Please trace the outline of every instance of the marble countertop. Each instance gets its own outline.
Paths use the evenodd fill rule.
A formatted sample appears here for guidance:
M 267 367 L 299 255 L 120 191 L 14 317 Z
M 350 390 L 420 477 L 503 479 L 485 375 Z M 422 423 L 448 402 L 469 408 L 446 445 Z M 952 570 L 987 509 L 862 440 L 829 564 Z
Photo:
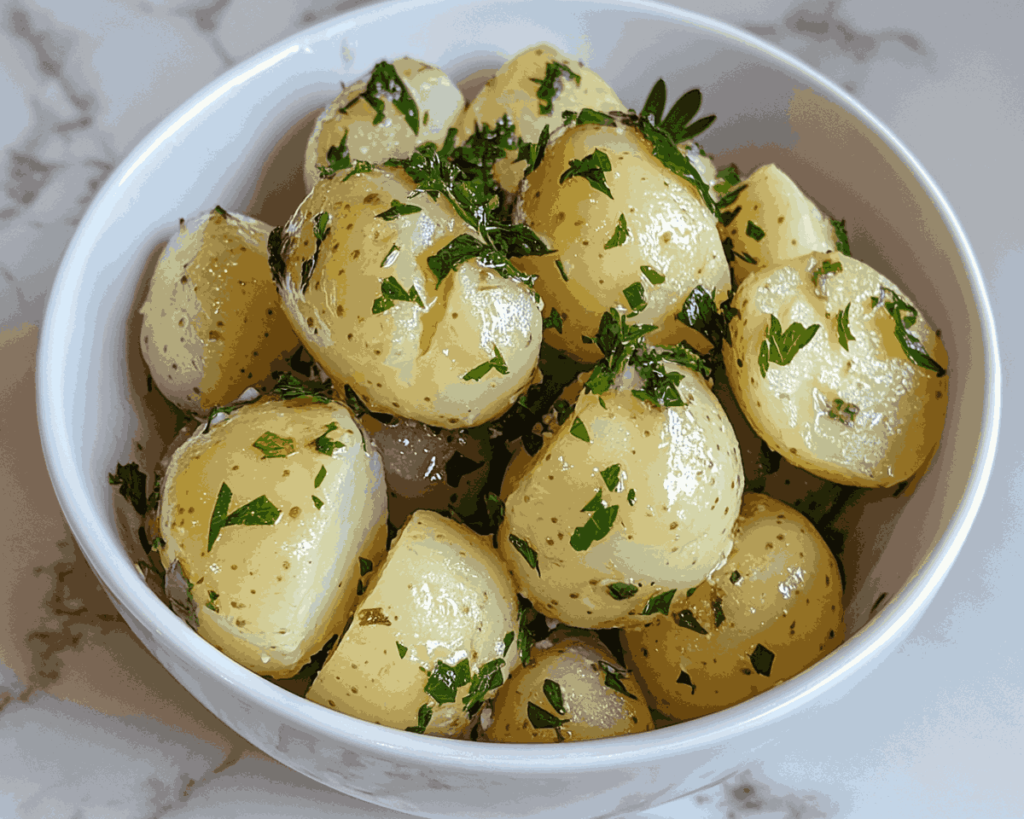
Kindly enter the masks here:
M 0 206 L 0 694 L 0 817 L 257 817 L 398 816 L 317 785 L 262 754 L 212 717 L 141 647 L 100 588 L 65 525 L 45 471 L 36 424 L 34 358 L 47 295 L 67 243 L 96 189 L 134 145 L 169 112 L 228 67 L 281 38 L 353 6 L 343 0 L 0 0 L 0 143 L 3 147 Z M 690 0 L 676 4 L 738 24 L 799 57 L 844 86 L 890 126 L 933 174 L 962 220 L 984 272 L 999 328 L 1006 407 L 994 475 L 978 520 L 951 575 L 910 637 L 839 702 L 791 719 L 770 758 L 752 760 L 748 769 L 698 794 L 640 815 L 649 819 L 752 817 L 1021 817 L 1024 809 L 1017 782 L 1024 762 L 1024 669 L 1011 625 L 1020 619 L 1016 580 L 1024 574 L 1024 434 L 1015 423 L 1016 400 L 1024 397 L 1024 362 L 1011 327 L 1024 292 L 1024 239 L 1003 193 L 1024 186 L 1024 170 L 1016 159 L 1024 128 L 1024 58 L 1019 46 L 1024 7 L 1018 0 L 980 0 L 948 12 L 925 0 L 896 3 L 879 0 L 741 0 L 725 5 L 709 0 Z

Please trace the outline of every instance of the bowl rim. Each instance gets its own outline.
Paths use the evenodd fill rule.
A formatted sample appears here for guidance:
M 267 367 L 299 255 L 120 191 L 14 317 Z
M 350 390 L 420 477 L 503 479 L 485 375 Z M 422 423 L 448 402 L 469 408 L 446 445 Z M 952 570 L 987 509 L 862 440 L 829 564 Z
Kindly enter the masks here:
M 876 663 L 913 627 L 949 572 L 964 543 L 981 504 L 994 461 L 1001 408 L 1001 371 L 994 320 L 984 280 L 963 228 L 938 185 L 898 137 L 849 93 L 796 57 L 731 24 L 654 0 L 554 0 L 558 4 L 635 10 L 734 39 L 795 73 L 869 127 L 908 169 L 933 202 L 958 251 L 978 308 L 987 393 L 983 400 L 980 440 L 963 499 L 920 568 L 879 614 L 833 652 L 803 673 L 745 702 L 698 720 L 642 734 L 551 746 L 459 742 L 402 732 L 330 710 L 286 691 L 235 663 L 192 631 L 164 605 L 153 606 L 155 598 L 130 562 L 116 533 L 110 535 L 97 513 L 77 500 L 96 476 L 83 476 L 74 469 L 71 429 L 60 414 L 44 410 L 62 404 L 68 360 L 58 334 L 74 310 L 76 272 L 87 267 L 89 251 L 101 224 L 102 208 L 165 141 L 231 89 L 246 84 L 312 42 L 335 36 L 346 27 L 363 26 L 409 10 L 443 5 L 447 8 L 479 5 L 472 0 L 382 0 L 347 11 L 276 42 L 218 76 L 171 112 L 132 149 L 98 191 L 77 228 L 54 278 L 41 330 L 36 373 L 37 414 L 46 466 L 69 527 L 108 593 L 178 657 L 187 657 L 236 689 L 236 697 L 288 724 L 413 765 L 421 765 L 427 752 L 434 766 L 484 773 L 500 768 L 503 774 L 540 776 L 637 764 L 720 744 L 796 712 L 841 681 L 853 681 Z

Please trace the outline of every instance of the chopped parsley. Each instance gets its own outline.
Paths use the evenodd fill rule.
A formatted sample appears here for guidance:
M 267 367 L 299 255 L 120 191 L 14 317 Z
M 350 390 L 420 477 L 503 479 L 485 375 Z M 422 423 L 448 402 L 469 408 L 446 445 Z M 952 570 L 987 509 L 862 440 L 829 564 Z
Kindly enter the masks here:
M 815 285 L 818 285 L 820 277 L 834 273 L 842 272 L 843 268 L 841 262 L 834 262 L 826 259 L 822 263 L 820 267 L 812 273 L 812 280 Z
M 503 521 L 505 517 L 505 504 L 498 495 L 492 492 L 488 492 L 484 499 L 489 522 L 492 528 L 496 529 Z
M 272 392 L 286 399 L 309 398 L 314 402 L 326 404 L 330 402 L 331 390 L 331 384 L 314 381 L 304 381 L 291 374 L 282 372 L 274 372 L 272 376 L 278 379 Z
M 510 534 L 508 539 L 515 549 L 519 552 L 530 567 L 536 570 L 540 577 L 540 572 L 537 554 L 527 541 Z
M 629 231 L 624 214 L 620 214 L 618 221 L 612 236 L 604 246 L 606 250 L 623 245 L 629 236 Z
M 393 275 L 386 279 L 381 281 L 381 296 L 375 299 L 372 308 L 372 314 L 380 314 L 392 308 L 396 302 L 409 302 L 418 304 L 422 308 L 426 309 L 414 284 L 410 286 L 407 292 Z
M 424 690 L 428 694 L 439 704 L 456 702 L 456 693 L 458 688 L 469 683 L 471 679 L 469 662 L 468 658 L 463 658 L 454 666 L 450 666 L 442 661 L 438 661 L 434 669 L 430 674 Z
M 570 539 L 570 544 L 575 551 L 585 551 L 596 542 L 601 540 L 609 534 L 612 526 L 617 518 L 618 506 L 608 506 L 602 496 L 603 492 L 599 490 L 597 494 L 585 505 L 581 511 L 593 513 L 584 525 L 575 529 Z
M 205 603 L 205 607 L 215 612 L 219 613 L 219 609 L 216 603 L 217 598 L 218 600 L 219 594 L 211 589 L 208 593 L 209 600 Z
M 880 302 L 893 319 L 895 335 L 908 359 L 918 366 L 934 372 L 940 377 L 946 375 L 946 370 L 928 355 L 921 341 L 909 331 L 918 318 L 918 310 L 905 301 L 894 291 L 888 288 L 882 287 L 880 297 L 872 297 L 872 307 L 877 306 Z
M 725 620 L 725 616 L 721 600 L 714 600 L 712 603 L 712 607 L 714 615 L 714 623 L 716 630 Z
M 462 376 L 462 380 L 467 381 L 479 381 L 484 375 L 492 370 L 496 370 L 500 374 L 507 375 L 509 371 L 505 361 L 496 345 L 494 347 L 495 357 L 474 368 Z
M 612 170 L 611 162 L 607 155 L 599 149 L 580 160 L 576 159 L 570 160 L 568 169 L 561 175 L 559 182 L 563 184 L 567 181 L 577 177 L 585 179 L 592 188 L 604 194 L 610 198 L 614 198 L 606 182 L 604 174 Z
M 702 95 L 698 89 L 692 89 L 681 96 L 673 105 L 662 121 L 662 116 L 667 99 L 667 90 L 663 80 L 659 79 L 652 88 L 638 117 L 640 121 L 663 130 L 677 143 L 691 139 L 706 130 L 715 120 L 714 114 L 691 123 L 702 103 Z
M 315 479 L 314 486 L 315 488 L 319 488 L 327 474 L 326 467 L 322 465 Z
M 550 679 L 545 679 L 543 683 L 542 689 L 547 700 L 554 710 L 559 714 L 565 714 L 564 700 L 561 689 L 558 683 Z
M 764 676 L 770 676 L 775 654 L 758 642 L 754 651 L 749 655 L 752 666 L 757 673 Z
M 604 684 L 608 687 L 625 696 L 632 699 L 638 699 L 635 695 L 628 692 L 622 681 L 625 673 L 604 662 L 600 662 L 599 666 L 605 673 Z
M 623 600 L 633 597 L 638 591 L 638 587 L 631 584 L 620 582 L 615 582 L 606 587 L 610 596 L 616 600 Z
M 573 406 L 569 404 L 566 400 L 561 398 L 556 400 L 553 406 L 558 423 L 563 425 L 573 410 Z
M 731 574 L 729 579 L 732 584 L 737 584 L 742 578 L 741 574 L 738 570 L 734 570 Z
M 407 647 L 400 643 L 396 641 L 396 645 L 399 655 L 400 659 L 404 659 L 408 651 Z
M 338 422 L 331 422 L 327 427 L 325 432 L 314 441 L 314 446 L 319 453 L 331 456 L 338 449 L 345 448 L 345 443 L 338 441 L 333 441 L 328 438 L 329 433 L 339 428 Z
M 560 719 L 537 705 L 530 701 L 527 708 L 528 718 L 532 726 L 536 729 L 541 729 L 552 728 L 557 731 L 560 726 L 569 721 L 568 719 Z
M 556 260 L 555 263 L 558 270 L 563 280 L 564 281 L 568 282 L 569 278 L 564 269 L 563 264 L 560 260 Z
M 414 133 L 418 135 L 419 121 L 419 114 L 417 105 L 392 64 L 383 61 L 374 66 L 364 92 L 353 100 L 341 110 L 344 112 L 360 98 L 365 99 L 375 112 L 373 124 L 378 125 L 384 121 L 385 101 L 390 101 L 401 114 Z
M 702 635 L 708 635 L 707 630 L 702 627 L 690 609 L 685 609 L 676 616 L 677 623 L 681 626 Z
M 837 323 L 838 339 L 840 344 L 845 350 L 849 350 L 848 341 L 856 340 L 849 328 L 849 314 L 851 303 L 848 303 L 844 309 L 837 315 Z
M 504 678 L 500 668 L 506 664 L 503 658 L 496 658 L 484 664 L 472 678 L 467 696 L 462 699 L 463 708 L 471 713 L 475 713 L 483 703 L 489 692 L 498 688 L 502 685 Z M 511 633 L 509 633 L 509 644 L 511 641 Z
M 432 717 L 433 710 L 428 704 L 424 704 L 419 708 L 417 717 L 418 721 L 417 725 L 405 728 L 405 731 L 414 733 L 423 734 L 429 723 Z
M 278 458 L 284 458 L 294 453 L 296 450 L 294 439 L 281 437 L 270 431 L 266 431 L 253 442 L 252 446 L 263 453 L 263 459 Z
M 326 153 L 327 166 L 316 166 L 321 178 L 326 178 L 332 176 L 339 171 L 347 169 L 352 166 L 352 162 L 347 145 L 348 130 L 346 129 L 341 140 L 337 145 L 329 147 Z
M 360 575 L 363 576 L 372 571 L 373 567 L 372 561 L 363 557 L 359 558 Z
M 627 318 L 636 316 L 640 312 L 647 307 L 643 286 L 641 282 L 635 282 L 622 291 L 632 312 L 626 316 Z
M 379 266 L 382 269 L 393 265 L 397 259 L 401 249 L 396 244 L 392 244 L 388 252 L 382 260 Z
M 228 218 L 229 216 L 228 212 L 219 205 L 216 205 L 213 209 L 214 213 L 223 218 Z
M 550 134 L 549 126 L 545 125 L 536 143 L 522 141 L 520 144 L 516 161 L 524 161 L 527 163 L 524 171 L 524 176 L 528 175 L 537 168 L 545 153 Z
M 671 589 L 653 596 L 647 601 L 641 613 L 643 615 L 663 614 L 667 615 L 669 611 L 669 607 L 676 591 L 675 589 Z
M 645 265 L 641 265 L 641 273 L 653 284 L 659 284 L 664 283 L 666 277 L 652 267 Z
M 508 651 L 515 639 L 515 633 L 511 631 L 507 633 L 503 639 L 504 653 L 506 655 Z
M 409 215 L 413 213 L 421 212 L 422 209 L 416 206 L 401 203 L 396 199 L 392 199 L 390 208 L 381 213 L 375 215 L 376 217 L 388 221 L 393 221 L 404 215 Z
M 845 225 L 845 220 L 839 220 L 831 219 L 830 221 L 835 235 L 836 245 L 838 252 L 846 256 L 850 256 L 850 249 L 848 236 Z
M 765 339 L 761 344 L 758 360 L 759 367 L 762 377 L 766 377 L 770 362 L 782 366 L 790 364 L 797 353 L 812 340 L 821 325 L 815 324 L 807 328 L 795 321 L 783 332 L 781 324 L 776 316 L 771 313 L 770 323 L 765 332 Z
M 575 437 L 585 442 L 590 443 L 591 439 L 588 431 L 583 421 L 577 417 L 574 420 L 570 430 L 571 434 Z
M 557 333 L 562 333 L 563 327 L 563 316 L 553 307 L 549 316 L 543 319 L 543 329 L 554 329 Z
M 627 495 L 627 499 L 630 506 L 634 506 L 636 499 L 636 494 L 635 489 L 630 489 Z
M 727 261 L 731 264 L 737 257 L 748 264 L 757 265 L 757 259 L 742 251 L 735 250 L 733 242 L 731 237 L 727 237 L 722 243 L 723 250 Z
M 317 262 L 321 246 L 329 231 L 330 214 L 322 212 L 314 217 L 313 225 L 315 244 L 313 255 L 302 264 L 300 276 L 300 286 L 303 293 L 307 291 L 310 283 L 312 274 Z
M 146 484 L 146 477 L 137 464 L 131 463 L 124 465 L 118 463 L 114 474 L 108 474 L 108 483 L 113 486 L 119 486 L 119 492 L 132 506 L 141 515 L 146 514 L 148 504 L 145 490 Z
M 621 468 L 619 464 L 615 464 L 600 472 L 602 478 L 609 491 L 617 491 Z
M 566 64 L 552 61 L 546 64 L 545 75 L 542 79 L 531 78 L 531 82 L 539 84 L 536 95 L 540 101 L 539 112 L 542 116 L 551 114 L 553 109 L 553 101 L 561 89 L 564 81 L 574 81 L 578 87 L 581 81 L 581 77 L 570 69 Z
M 765 235 L 765 231 L 752 221 L 748 220 L 746 230 L 746 235 L 756 241 L 761 241 Z
M 280 516 L 280 510 L 264 495 L 256 498 L 228 515 L 228 511 L 232 497 L 232 492 L 226 483 L 222 483 L 212 512 L 208 538 L 208 551 L 212 550 L 214 544 L 224 526 L 241 525 L 274 525 Z
M 859 411 L 859 406 L 846 402 L 839 398 L 834 398 L 829 408 L 827 414 L 830 419 L 838 421 L 851 428 Z

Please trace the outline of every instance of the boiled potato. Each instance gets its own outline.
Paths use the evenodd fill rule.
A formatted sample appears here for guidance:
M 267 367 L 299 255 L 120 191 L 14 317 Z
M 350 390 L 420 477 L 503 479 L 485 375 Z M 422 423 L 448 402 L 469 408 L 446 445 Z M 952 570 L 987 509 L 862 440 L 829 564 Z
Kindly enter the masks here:
M 168 570 L 177 562 L 197 604 L 198 634 L 227 655 L 256 673 L 282 679 L 294 675 L 345 623 L 354 606 L 362 567 L 379 564 L 386 550 L 386 496 L 381 461 L 374 448 L 364 446 L 363 434 L 345 405 L 299 398 L 288 400 L 265 399 L 238 408 L 214 425 L 202 426 L 173 454 L 163 481 L 159 515 L 161 537 L 160 558 Z
M 728 380 L 744 414 L 760 437 L 792 464 L 836 483 L 867 487 L 894 486 L 916 474 L 938 444 L 946 413 L 948 381 L 944 373 L 949 361 L 941 340 L 894 283 L 865 264 L 837 253 L 813 253 L 752 274 L 742 284 L 731 302 L 738 311 L 729 324 L 731 336 L 722 346 Z M 900 340 L 901 333 L 916 361 L 909 357 Z
M 517 666 L 518 600 L 489 539 L 432 511 L 416 511 L 396 537 L 383 565 L 374 573 L 369 590 L 356 610 L 350 627 L 314 681 L 306 698 L 331 708 L 376 723 L 433 735 L 459 737 L 466 734 L 477 709 Z
M 273 371 L 281 369 L 288 353 L 298 347 L 298 340 L 280 304 L 268 263 L 267 240 L 271 227 L 255 219 L 216 208 L 189 223 L 182 221 L 179 232 L 168 244 L 157 263 L 141 313 L 141 350 L 156 386 L 175 406 L 204 415 L 213 407 L 233 402 L 248 388 L 267 384 Z
M 729 225 L 722 229 L 723 240 L 730 243 L 734 257 L 731 261 L 734 282 L 737 286 L 753 271 L 817 251 L 826 252 L 837 250 L 835 232 L 832 224 L 790 178 L 773 163 L 758 168 L 744 181 L 733 204 L 725 209 L 731 214 Z
M 678 720 L 693 719 L 737 704 L 792 677 L 819 660 L 842 642 L 844 634 L 841 582 L 835 558 L 809 521 L 790 507 L 765 495 L 745 494 L 735 533 L 735 546 L 727 561 L 690 594 L 673 600 L 672 617 L 663 617 L 621 634 L 628 664 L 637 671 L 652 707 Z
M 347 153 L 350 162 L 363 161 L 378 164 L 392 157 L 407 158 L 420 143 L 433 142 L 439 146 L 444 142 L 448 129 L 456 124 L 465 109 L 465 100 L 460 90 L 442 70 L 411 58 L 401 58 L 392 63 L 378 63 L 369 75 L 346 88 L 324 110 L 317 119 L 307 145 L 304 168 L 305 190 L 310 191 L 321 176 L 321 167 L 328 173 L 332 165 L 328 151 Z M 374 85 L 370 96 L 383 102 L 383 112 L 378 112 L 365 95 L 371 81 Z M 415 114 L 403 100 L 402 85 L 415 107 Z M 408 110 L 416 124 L 415 129 L 403 110 Z M 383 93 L 376 94 L 378 83 L 383 83 Z M 394 81 L 392 70 L 402 86 Z
M 485 738 L 492 742 L 527 743 L 548 743 L 596 739 L 653 730 L 653 721 L 642 691 L 633 676 L 623 668 L 596 636 L 575 636 L 558 641 L 551 647 L 535 651 L 529 665 L 518 669 L 495 697 L 491 722 L 485 732 Z
M 545 433 L 542 449 L 532 457 L 522 450 L 510 464 L 501 489 L 506 511 L 497 538 L 499 548 L 521 592 L 540 612 L 570 625 L 585 628 L 629 627 L 666 608 L 671 598 L 700 583 L 731 549 L 731 530 L 739 511 L 744 478 L 735 436 L 718 401 L 700 374 L 666 363 L 667 371 L 683 373 L 678 389 L 685 407 L 659 407 L 638 398 L 631 391 L 642 386 L 635 373 L 624 372 L 617 385 L 602 395 L 584 393 L 565 422 L 552 433 Z
M 593 71 L 549 45 L 541 44 L 524 50 L 510 59 L 472 100 L 459 122 L 459 137 L 463 143 L 478 129 L 486 126 L 492 129 L 504 116 L 509 118 L 518 136 L 528 142 L 537 142 L 545 126 L 552 132 L 562 124 L 562 112 L 587 108 L 604 112 L 625 110 L 625 106 L 610 86 Z M 507 194 L 514 195 L 523 176 L 527 162 L 515 160 L 517 153 L 511 153 L 496 163 L 494 170 L 496 181 Z
M 379 169 L 345 179 L 341 173 L 319 182 L 283 230 L 281 256 L 284 273 L 280 282 L 283 304 L 306 349 L 336 384 L 349 384 L 370 409 L 450 429 L 479 425 L 500 415 L 526 390 L 535 376 L 543 328 L 539 303 L 524 282 L 504 277 L 474 257 L 461 262 L 439 282 L 428 262 L 458 236 L 477 236 L 442 196 L 435 201 L 425 194 L 409 198 L 416 185 L 401 169 Z
M 586 124 L 567 128 L 554 134 L 538 167 L 523 180 L 515 205 L 513 220 L 530 226 L 554 253 L 514 260 L 523 270 L 538 277 L 537 289 L 547 305 L 562 316 L 562 329 L 550 328 L 544 333 L 547 343 L 582 362 L 596 362 L 602 354 L 582 339 L 596 335 L 603 313 L 615 304 L 634 312 L 636 324 L 648 323 L 659 327 L 648 337 L 653 344 L 675 344 L 682 340 L 707 349 L 704 338 L 674 317 L 697 284 L 715 293 L 718 304 L 724 300 L 730 284 L 729 269 L 719 237 L 716 220 L 696 188 L 655 159 L 649 142 L 634 128 L 618 120 L 612 125 Z M 606 156 L 612 170 L 574 173 L 599 159 L 599 152 Z

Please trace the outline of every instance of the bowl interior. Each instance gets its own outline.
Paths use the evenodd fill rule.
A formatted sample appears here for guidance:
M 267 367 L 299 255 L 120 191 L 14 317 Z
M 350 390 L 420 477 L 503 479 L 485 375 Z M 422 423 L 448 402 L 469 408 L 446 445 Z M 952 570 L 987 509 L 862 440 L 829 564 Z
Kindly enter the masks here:
M 428 747 L 436 765 L 459 768 L 503 764 L 526 773 L 559 763 L 566 772 L 575 766 L 620 764 L 736 733 L 770 713 L 772 719 L 867 661 L 907 630 L 950 567 L 980 501 L 992 456 L 998 406 L 998 367 L 989 310 L 978 270 L 958 225 L 934 184 L 887 130 L 836 87 L 751 36 L 683 11 L 647 3 L 589 2 L 452 3 L 430 0 L 368 7 L 302 33 L 233 69 L 165 120 L 116 171 L 88 211 L 61 267 L 47 313 L 39 362 L 40 420 L 48 466 L 69 523 L 97 574 L 145 641 L 171 668 L 181 663 L 228 683 L 251 708 L 269 708 L 315 731 L 391 749 L 392 757 L 413 760 Z M 944 441 L 917 490 L 907 499 L 880 500 L 850 520 L 847 602 L 850 639 L 825 661 L 799 677 L 723 714 L 651 734 L 565 748 L 472 747 L 394 732 L 315 707 L 237 667 L 181 624 L 147 588 L 134 569 L 134 530 L 105 480 L 117 462 L 140 461 L 150 472 L 166 441 L 155 441 L 151 431 L 167 424 L 166 410 L 147 396 L 136 317 L 156 258 L 182 218 L 219 204 L 280 225 L 302 199 L 301 156 L 316 110 L 380 59 L 409 55 L 440 66 L 468 89 L 520 48 L 546 41 L 597 69 L 627 104 L 639 108 L 656 78 L 667 80 L 670 101 L 694 86 L 703 90 L 706 110 L 719 117 L 702 142 L 720 166 L 734 161 L 744 173 L 774 161 L 831 215 L 846 219 L 853 254 L 901 284 L 935 326 L 941 328 L 950 359 L 950 399 Z M 339 788 L 311 763 L 306 772 Z M 871 607 L 884 591 L 887 603 L 874 613 Z

